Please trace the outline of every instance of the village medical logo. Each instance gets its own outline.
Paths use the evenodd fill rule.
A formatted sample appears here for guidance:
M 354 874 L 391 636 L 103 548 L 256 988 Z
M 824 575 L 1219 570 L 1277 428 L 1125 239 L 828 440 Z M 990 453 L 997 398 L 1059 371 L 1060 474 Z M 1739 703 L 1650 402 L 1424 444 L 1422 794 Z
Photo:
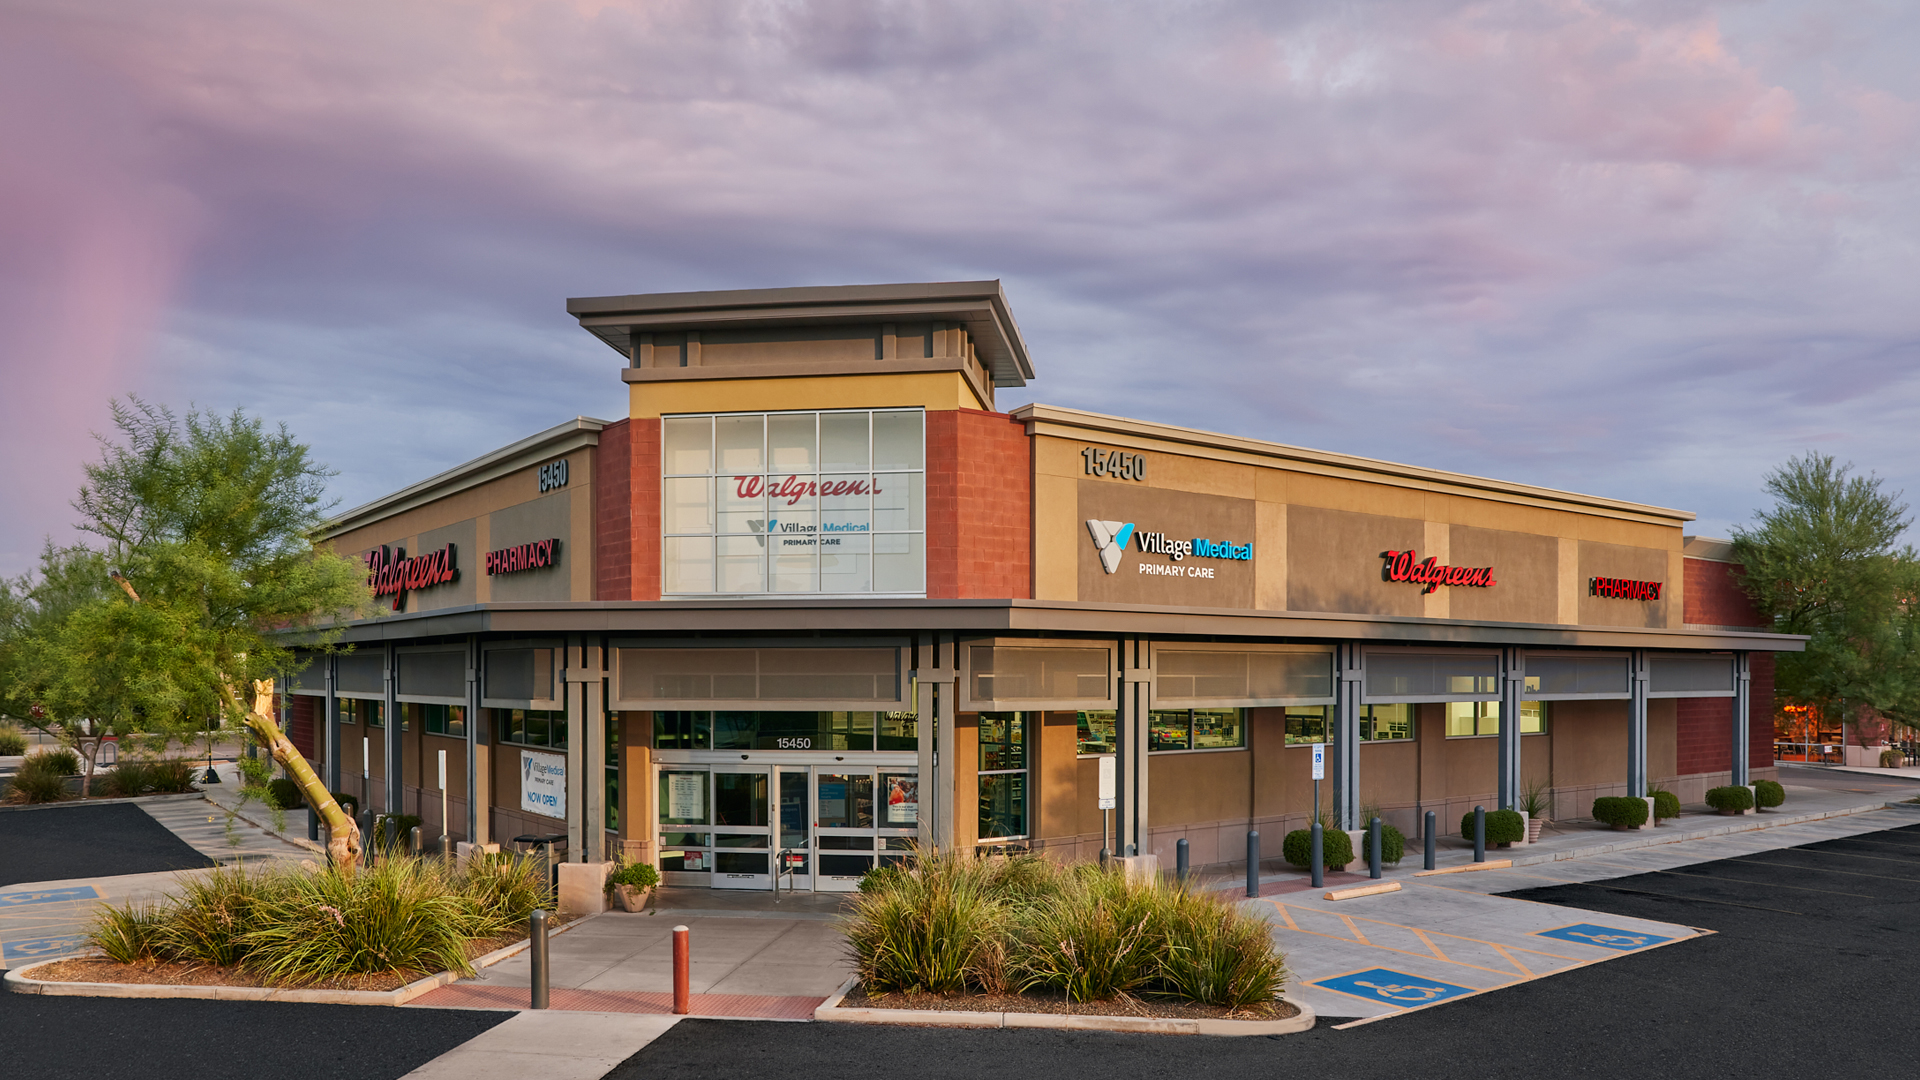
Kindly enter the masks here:
M 1128 542 L 1135 530 L 1133 523 L 1089 519 L 1086 523 L 1096 549 L 1099 553 L 1106 574 L 1116 574 Z
M 1117 574 L 1122 556 L 1130 540 L 1135 541 L 1140 552 L 1166 555 L 1176 564 L 1188 557 L 1197 557 L 1247 562 L 1252 559 L 1252 545 L 1198 538 L 1190 539 L 1173 539 L 1160 532 L 1137 533 L 1135 524 L 1089 519 L 1086 524 L 1106 573 Z M 1177 576 L 1181 568 L 1142 563 L 1140 569 L 1142 573 L 1165 573 Z M 1212 570 L 1195 568 L 1189 577 L 1213 577 Z

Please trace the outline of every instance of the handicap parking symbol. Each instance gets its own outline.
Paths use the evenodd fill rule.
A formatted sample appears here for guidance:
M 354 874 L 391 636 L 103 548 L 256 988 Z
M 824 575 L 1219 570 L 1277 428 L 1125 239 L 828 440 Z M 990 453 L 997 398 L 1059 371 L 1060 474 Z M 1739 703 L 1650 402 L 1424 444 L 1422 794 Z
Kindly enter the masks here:
M 1369 970 L 1317 981 L 1313 985 L 1372 1000 L 1385 1002 L 1403 1008 L 1410 1008 L 1473 993 L 1473 989 L 1436 980 L 1384 969 Z
M 100 898 L 100 894 L 92 886 L 77 886 L 57 889 L 0 894 L 0 908 L 16 907 L 47 903 L 64 902 Z
M 9 960 L 35 960 L 79 951 L 85 944 L 84 934 L 67 936 L 35 938 L 7 942 L 0 946 L 0 957 Z
M 1538 932 L 1535 936 L 1550 937 L 1581 944 L 1593 945 L 1618 951 L 1631 951 L 1669 942 L 1674 938 L 1593 924 L 1584 923 Z

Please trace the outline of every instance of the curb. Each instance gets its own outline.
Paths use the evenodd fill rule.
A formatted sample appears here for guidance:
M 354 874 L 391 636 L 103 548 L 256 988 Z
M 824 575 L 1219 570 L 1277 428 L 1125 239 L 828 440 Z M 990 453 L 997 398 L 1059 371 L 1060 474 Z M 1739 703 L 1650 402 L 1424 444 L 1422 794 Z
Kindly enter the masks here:
M 1887 802 L 1788 816 L 1775 811 L 1768 814 L 1740 818 L 1734 823 L 1671 837 L 1651 836 L 1552 852 L 1534 856 L 1516 855 L 1509 861 L 1516 867 L 1591 857 L 1611 853 L 1760 830 L 1854 815 L 1892 808 L 1920 809 L 1920 804 L 1908 804 L 1901 802 Z
M 133 803 L 160 803 L 204 799 L 204 793 L 197 791 L 185 793 L 171 793 L 128 797 L 75 799 L 63 800 L 58 802 L 0 806 L 0 812 L 13 812 L 60 808 Z
M 7 992 L 38 995 L 131 998 L 175 998 L 398 1006 L 465 977 L 452 972 L 439 972 L 390 991 L 359 991 L 264 987 L 208 986 L 66 982 L 33 979 L 27 974 L 35 968 L 77 957 L 69 955 L 6 971 L 2 981 Z M 530 938 L 484 954 L 471 963 L 477 972 L 521 953 L 531 946 Z M 593 913 L 571 921 L 549 931 L 549 937 L 563 934 L 603 913 Z
M 203 795 L 208 803 L 260 830 L 273 838 L 310 853 L 326 856 L 328 851 L 324 845 L 301 837 L 295 837 L 276 831 L 268 825 L 248 815 L 245 807 L 230 807 L 219 801 Z
M 814 1011 L 815 1021 L 830 1022 L 974 1028 L 1088 1030 L 1138 1033 L 1231 1036 L 1280 1035 L 1312 1030 L 1318 1017 L 1310 1005 L 1282 997 L 1301 1011 L 1295 1016 L 1281 1020 L 1258 1021 L 1049 1014 L 1042 1013 L 845 1008 L 838 1005 L 859 981 L 855 975 Z

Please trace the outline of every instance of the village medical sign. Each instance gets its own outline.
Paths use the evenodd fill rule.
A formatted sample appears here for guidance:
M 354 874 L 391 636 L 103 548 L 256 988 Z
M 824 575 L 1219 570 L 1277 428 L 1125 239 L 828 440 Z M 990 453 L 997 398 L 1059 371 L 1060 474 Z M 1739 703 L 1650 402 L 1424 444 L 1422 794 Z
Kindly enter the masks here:
M 1161 532 L 1138 532 L 1134 523 L 1089 519 L 1086 524 L 1106 574 L 1116 574 L 1129 541 L 1136 543 L 1139 552 L 1164 555 L 1172 561 L 1168 564 L 1142 561 L 1136 565 L 1140 574 L 1212 578 L 1216 572 L 1213 566 L 1180 566 L 1189 557 L 1250 563 L 1252 556 L 1252 545 L 1203 538 L 1174 539 Z

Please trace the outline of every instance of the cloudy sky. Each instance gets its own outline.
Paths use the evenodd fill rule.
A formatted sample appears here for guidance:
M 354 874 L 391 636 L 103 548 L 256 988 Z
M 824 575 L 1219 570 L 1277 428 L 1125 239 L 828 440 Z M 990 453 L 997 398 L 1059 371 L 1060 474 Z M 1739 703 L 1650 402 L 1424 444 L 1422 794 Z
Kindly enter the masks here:
M 1764 472 L 1808 448 L 1835 453 L 1920 498 L 1919 4 L 1891 2 L 1045 2 L 366 2 L 362 0 L 0 0 L 0 574 L 26 569 L 45 534 L 67 535 L 71 498 L 113 395 L 249 411 L 287 424 L 338 470 L 336 495 L 350 506 L 577 414 L 621 416 L 620 360 L 564 315 L 567 296 L 801 284 L 1002 278 L 1041 377 L 1002 406 L 1036 400 L 1685 508 L 1714 536 L 1764 504 Z

